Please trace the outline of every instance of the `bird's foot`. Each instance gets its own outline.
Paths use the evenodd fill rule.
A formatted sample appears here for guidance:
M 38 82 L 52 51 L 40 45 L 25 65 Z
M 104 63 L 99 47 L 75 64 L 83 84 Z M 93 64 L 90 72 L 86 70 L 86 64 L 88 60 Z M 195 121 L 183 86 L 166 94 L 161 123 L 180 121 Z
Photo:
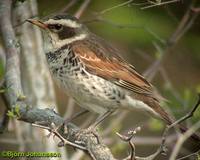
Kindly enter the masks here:
M 66 119 L 65 121 L 64 119 L 64 122 L 57 126 L 54 125 L 56 124 L 53 124 L 49 127 L 51 128 L 50 133 L 46 136 L 49 137 L 53 134 L 52 133 L 63 131 L 65 132 L 65 129 L 70 121 L 70 119 Z
M 97 130 L 97 126 L 91 125 L 87 128 L 83 130 L 85 130 L 85 132 L 90 133 L 94 136 L 95 136 L 99 144 L 99 138 Z

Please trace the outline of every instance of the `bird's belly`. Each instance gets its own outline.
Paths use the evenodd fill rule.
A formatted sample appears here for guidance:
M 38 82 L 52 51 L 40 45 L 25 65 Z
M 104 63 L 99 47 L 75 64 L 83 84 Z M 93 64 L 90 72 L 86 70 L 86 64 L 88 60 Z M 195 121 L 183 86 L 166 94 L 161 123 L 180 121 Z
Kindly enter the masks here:
M 79 105 L 84 108 L 93 112 L 99 113 L 99 114 L 103 113 L 108 110 L 114 110 L 120 107 L 120 102 L 125 96 L 125 91 L 121 90 L 119 87 L 112 83 L 94 75 L 92 75 L 84 76 L 80 74 L 76 74 L 76 75 L 66 77 L 62 79 L 63 78 L 56 78 L 61 87 L 64 88 L 67 93 L 74 98 Z

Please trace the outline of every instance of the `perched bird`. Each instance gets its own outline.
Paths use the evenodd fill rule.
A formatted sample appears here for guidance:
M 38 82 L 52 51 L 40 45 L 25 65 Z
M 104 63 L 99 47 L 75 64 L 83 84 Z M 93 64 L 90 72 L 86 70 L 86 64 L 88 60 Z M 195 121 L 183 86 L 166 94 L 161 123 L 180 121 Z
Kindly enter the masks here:
M 87 110 L 100 114 L 96 121 L 93 125 L 94 127 L 109 115 L 118 109 L 138 110 L 149 113 L 155 117 L 161 119 L 169 125 L 173 122 L 169 115 L 160 105 L 159 98 L 155 92 L 153 86 L 141 75 L 135 70 L 135 67 L 130 64 L 120 56 L 120 52 L 106 41 L 90 31 L 89 29 L 76 18 L 69 15 L 56 15 L 44 21 L 31 19 L 27 19 L 31 23 L 43 29 L 45 53 L 50 70 L 53 76 L 60 85 L 69 95 L 73 97 L 80 106 Z

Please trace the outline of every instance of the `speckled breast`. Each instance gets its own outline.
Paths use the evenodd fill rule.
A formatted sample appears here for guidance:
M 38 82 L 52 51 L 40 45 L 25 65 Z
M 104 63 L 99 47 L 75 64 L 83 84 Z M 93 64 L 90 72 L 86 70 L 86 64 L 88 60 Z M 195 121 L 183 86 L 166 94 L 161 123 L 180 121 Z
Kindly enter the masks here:
M 120 106 L 120 101 L 124 99 L 126 92 L 119 87 L 112 83 L 100 77 L 93 75 L 86 71 L 85 67 L 75 54 L 71 51 L 70 47 L 66 47 L 68 48 L 58 50 L 54 52 L 46 53 L 47 60 L 51 71 L 55 79 L 58 83 L 60 87 L 65 89 L 67 93 L 75 99 L 80 106 L 85 108 L 91 111 L 101 113 L 107 110 L 114 109 Z

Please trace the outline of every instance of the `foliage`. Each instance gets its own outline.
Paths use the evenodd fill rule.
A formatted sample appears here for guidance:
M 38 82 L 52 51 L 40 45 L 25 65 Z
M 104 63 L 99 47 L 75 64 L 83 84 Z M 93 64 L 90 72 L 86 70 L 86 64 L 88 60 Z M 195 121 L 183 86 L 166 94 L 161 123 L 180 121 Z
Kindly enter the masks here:
M 20 106 L 18 105 L 14 105 L 16 106 L 13 106 L 11 110 L 8 110 L 7 115 L 11 118 L 19 118 L 20 116 L 20 111 L 19 113 Z

